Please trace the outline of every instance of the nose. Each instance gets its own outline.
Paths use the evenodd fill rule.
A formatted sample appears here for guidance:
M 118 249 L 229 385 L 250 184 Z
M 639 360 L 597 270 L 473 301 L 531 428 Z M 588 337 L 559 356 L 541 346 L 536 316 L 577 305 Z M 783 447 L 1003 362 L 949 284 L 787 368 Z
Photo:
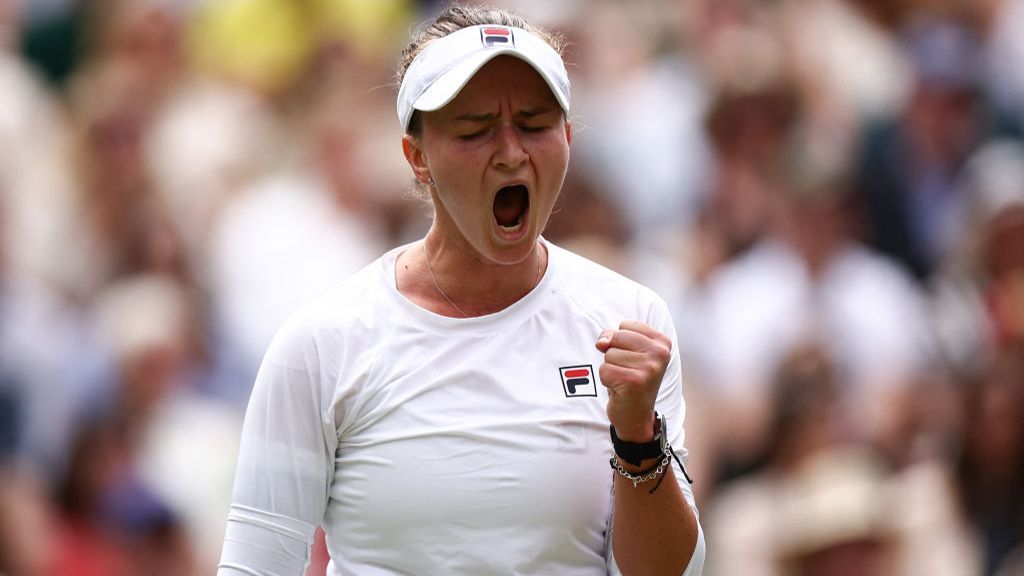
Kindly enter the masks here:
M 493 165 L 498 168 L 509 170 L 517 169 L 528 161 L 529 155 L 523 147 L 521 142 L 520 135 L 514 126 L 507 124 L 501 124 L 498 128 L 498 135 L 496 139 L 496 144 L 497 148 L 493 157 Z

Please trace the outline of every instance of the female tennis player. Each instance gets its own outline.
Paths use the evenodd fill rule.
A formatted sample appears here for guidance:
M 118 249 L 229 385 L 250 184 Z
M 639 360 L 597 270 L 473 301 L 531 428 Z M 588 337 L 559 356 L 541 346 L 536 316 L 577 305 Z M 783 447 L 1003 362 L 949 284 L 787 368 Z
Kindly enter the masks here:
M 681 374 L 673 324 L 664 302 L 647 288 L 544 240 L 541 236 L 566 175 L 572 134 L 569 81 L 556 39 L 506 10 L 452 6 L 416 33 L 403 55 L 396 109 L 405 134 L 401 144 L 417 185 L 433 202 L 433 223 L 424 239 L 393 250 L 291 318 L 274 339 L 261 366 L 246 415 L 234 495 L 218 574 L 303 575 L 316 527 L 325 529 L 331 575 L 697 575 L 703 570 L 704 542 L 684 464 Z

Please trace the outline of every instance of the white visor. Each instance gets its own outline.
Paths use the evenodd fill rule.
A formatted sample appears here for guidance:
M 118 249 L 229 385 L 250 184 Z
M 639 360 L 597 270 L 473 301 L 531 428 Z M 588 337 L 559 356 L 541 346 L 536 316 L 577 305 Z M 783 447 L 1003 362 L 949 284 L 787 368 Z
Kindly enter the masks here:
M 431 41 L 413 61 L 406 72 L 398 94 L 397 109 L 401 125 L 406 131 L 415 110 L 432 111 L 442 108 L 454 98 L 482 66 L 499 55 L 515 56 L 531 65 L 547 83 L 561 107 L 568 113 L 570 98 L 570 84 L 564 64 L 560 56 L 548 43 L 523 29 L 497 25 L 479 25 L 462 29 L 446 36 Z

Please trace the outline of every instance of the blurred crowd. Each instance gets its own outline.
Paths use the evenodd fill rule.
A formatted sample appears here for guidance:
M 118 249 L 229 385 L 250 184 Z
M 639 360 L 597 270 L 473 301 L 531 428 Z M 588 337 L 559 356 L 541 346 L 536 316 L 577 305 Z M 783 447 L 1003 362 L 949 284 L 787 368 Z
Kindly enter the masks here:
M 1024 575 L 1024 46 L 1024 0 L 494 0 L 566 36 L 573 89 L 573 157 L 565 189 L 545 237 L 655 288 L 672 306 L 685 375 L 689 464 L 709 545 L 708 576 L 809 575 Z M 399 244 L 418 238 L 429 224 L 428 207 L 414 198 L 394 106 L 394 69 L 411 27 L 437 10 L 439 2 L 408 0 L 0 0 L 0 575 L 210 575 L 217 563 L 231 490 L 241 419 L 261 354 L 281 321 L 295 307 Z M 324 547 L 316 545 L 311 573 L 324 573 Z

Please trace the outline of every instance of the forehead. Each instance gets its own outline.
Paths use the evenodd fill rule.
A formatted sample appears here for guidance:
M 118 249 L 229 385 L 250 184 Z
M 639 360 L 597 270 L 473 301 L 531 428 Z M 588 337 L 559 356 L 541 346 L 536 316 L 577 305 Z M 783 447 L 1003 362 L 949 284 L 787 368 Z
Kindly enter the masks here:
M 560 107 L 549 87 L 540 75 L 532 66 L 520 59 L 512 56 L 499 56 L 485 64 L 467 83 L 456 97 L 439 111 L 441 116 L 451 115 L 467 112 L 480 112 L 494 109 L 499 102 L 508 101 L 515 108 L 536 108 L 549 106 L 560 111 Z

